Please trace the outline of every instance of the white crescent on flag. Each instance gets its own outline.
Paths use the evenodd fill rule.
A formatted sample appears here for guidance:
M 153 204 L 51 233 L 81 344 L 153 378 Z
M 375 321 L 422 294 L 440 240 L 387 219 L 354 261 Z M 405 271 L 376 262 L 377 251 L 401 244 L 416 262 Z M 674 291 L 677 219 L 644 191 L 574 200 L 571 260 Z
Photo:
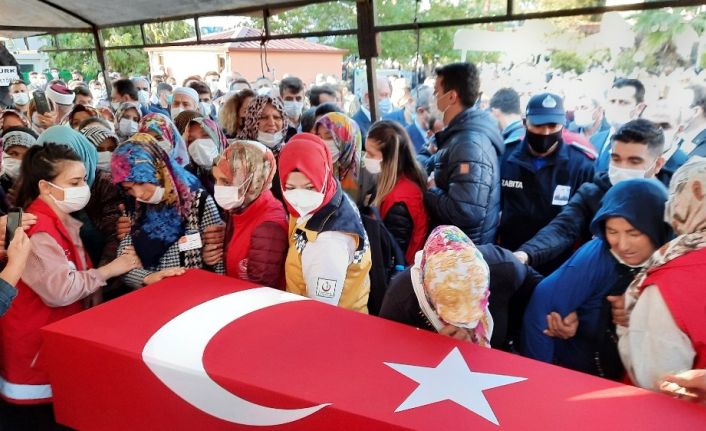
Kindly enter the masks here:
M 143 360 L 152 372 L 172 391 L 193 406 L 211 415 L 233 423 L 256 426 L 269 426 L 280 425 L 296 421 L 306 417 L 329 405 L 327 403 L 300 409 L 279 409 L 256 404 L 239 397 L 220 386 L 207 374 L 203 364 L 203 354 L 210 340 L 226 325 L 250 313 L 275 305 L 294 301 L 305 300 L 308 298 L 265 287 L 236 292 L 218 297 L 198 305 L 182 313 L 162 326 L 147 342 L 142 352 Z

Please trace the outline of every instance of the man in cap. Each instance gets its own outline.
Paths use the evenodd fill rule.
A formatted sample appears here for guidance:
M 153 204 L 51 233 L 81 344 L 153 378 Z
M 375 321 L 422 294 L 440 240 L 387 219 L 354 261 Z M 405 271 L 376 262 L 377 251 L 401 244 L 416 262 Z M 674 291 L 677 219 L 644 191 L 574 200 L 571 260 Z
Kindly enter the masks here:
M 552 93 L 543 93 L 533 96 L 529 101 L 526 109 L 525 136 L 517 146 L 513 148 L 502 163 L 501 172 L 502 200 L 502 213 L 499 230 L 499 243 L 504 248 L 515 250 L 554 218 L 569 201 L 580 185 L 593 179 L 593 162 L 584 151 L 575 146 L 565 143 L 562 137 L 562 130 L 566 119 L 562 98 Z M 546 275 L 558 267 L 567 256 L 562 256 L 536 269 Z
M 170 108 L 171 118 L 175 119 L 181 112 L 189 110 L 199 112 L 199 95 L 195 89 L 188 87 L 176 87 L 173 92 L 172 103 L 171 101 Z
M 47 98 L 54 102 L 56 115 L 55 124 L 60 124 L 66 115 L 73 109 L 75 96 L 74 92 L 69 89 L 64 85 L 57 82 L 47 88 L 46 93 Z

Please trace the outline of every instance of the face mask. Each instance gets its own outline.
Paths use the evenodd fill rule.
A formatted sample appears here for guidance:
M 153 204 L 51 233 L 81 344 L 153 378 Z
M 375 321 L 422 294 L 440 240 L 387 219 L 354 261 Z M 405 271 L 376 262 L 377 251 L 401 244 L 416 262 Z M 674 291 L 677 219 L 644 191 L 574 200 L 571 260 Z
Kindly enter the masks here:
M 292 190 L 284 190 L 283 195 L 286 200 L 299 215 L 301 219 L 316 209 L 323 203 L 324 193 L 303 189 L 294 189 Z
M 331 139 L 326 139 L 328 140 L 324 140 L 324 141 L 330 150 L 331 154 L 332 162 L 334 162 L 338 161 L 340 154 L 340 152 L 336 144 L 335 140 Z
M 171 105 L 171 104 L 173 100 L 173 95 L 171 94 L 167 95 L 166 98 L 167 104 Z
M 646 173 L 651 168 L 645 169 L 634 169 L 622 168 L 615 165 L 611 163 L 608 170 L 610 181 L 612 185 L 615 185 L 622 181 L 630 179 L 641 178 L 646 178 Z
M 544 154 L 548 152 L 557 141 L 561 138 L 562 130 L 553 133 L 548 135 L 543 135 L 534 133 L 527 130 L 525 138 L 528 144 L 533 151 L 538 154 Z
M 269 87 L 262 87 L 256 90 L 258 96 L 269 96 L 271 93 L 272 89 Z
M 576 126 L 584 128 L 593 125 L 594 122 L 592 110 L 578 110 L 574 112 L 574 122 Z
M 436 98 L 436 106 L 438 113 L 437 117 L 443 120 L 445 115 L 445 113 L 449 108 L 449 106 L 446 107 L 442 109 L 440 105 L 439 106 L 439 101 L 448 94 L 449 94 L 449 90 Z
M 382 115 L 385 115 L 392 111 L 392 103 L 390 99 L 388 98 L 384 98 L 379 101 L 378 106 L 379 110 Z
M 21 105 L 23 106 L 29 103 L 29 95 L 26 93 L 22 92 L 20 93 L 16 93 L 12 94 L 13 101 L 15 105 Z
M 119 108 L 121 104 L 121 102 L 112 102 L 111 100 L 110 104 L 113 111 L 116 112 Z
M 184 109 L 182 108 L 171 108 L 171 119 L 174 120 L 180 113 L 184 111 Z
M 164 140 L 157 142 L 157 145 L 161 148 L 169 155 L 172 150 L 172 146 L 171 142 Z
M 88 185 L 64 188 L 57 186 L 50 182 L 47 182 L 52 186 L 64 192 L 64 199 L 61 201 L 57 200 L 53 195 L 50 195 L 54 202 L 61 211 L 68 214 L 81 210 L 86 206 L 89 201 L 91 196 L 90 189 Z
M 138 93 L 138 100 L 141 105 L 146 106 L 149 104 L 149 93 L 145 90 L 139 90 Z
M 212 93 L 215 93 L 218 89 L 218 81 L 215 81 L 213 80 L 208 83 L 210 89 Z
M 259 131 L 258 134 L 257 141 L 258 141 L 266 146 L 271 149 L 276 147 L 283 141 L 283 137 L 281 132 L 271 133 Z
M 128 137 L 133 135 L 133 134 L 137 133 L 139 127 L 138 123 L 134 121 L 129 119 L 124 118 L 119 121 L 119 130 L 120 134 L 124 137 Z
M 382 168 L 381 167 L 382 159 L 375 159 L 364 156 L 363 159 L 364 164 L 364 168 L 371 174 L 375 175 L 380 173 Z
M 296 101 L 284 101 L 284 110 L 286 115 L 290 118 L 294 119 L 299 118 L 302 112 L 303 107 L 304 103 Z
M 199 104 L 201 112 L 201 114 L 205 116 L 209 116 L 211 114 L 212 108 L 212 104 L 208 102 L 200 102 Z
M 198 165 L 205 168 L 210 168 L 213 164 L 213 162 L 218 155 L 217 147 L 212 139 L 205 138 L 203 139 L 198 139 L 194 141 L 189 145 L 188 152 L 194 162 Z
M 98 153 L 98 158 L 97 169 L 105 171 L 110 173 L 110 169 L 112 152 L 108 151 L 101 151 L 99 152 Z
M 14 180 L 18 177 L 21 165 L 21 160 L 13 158 L 11 158 L 5 153 L 3 156 L 3 167 L 2 171 L 10 178 Z
M 244 195 L 239 195 L 239 186 L 226 186 L 214 185 L 214 199 L 219 206 L 225 210 L 230 210 L 241 207 L 244 201 Z
M 605 109 L 606 111 L 606 118 L 613 129 L 617 130 L 624 124 L 628 122 L 632 119 L 632 111 L 628 106 L 628 108 L 612 105 L 614 104 L 608 104 Z
M 165 190 L 162 186 L 158 186 L 152 195 L 148 200 L 136 199 L 137 201 L 149 204 L 155 205 L 161 203 L 162 200 L 164 195 Z
M 158 99 L 157 95 L 153 95 L 150 99 L 150 103 L 155 105 L 159 104 L 159 97 Z

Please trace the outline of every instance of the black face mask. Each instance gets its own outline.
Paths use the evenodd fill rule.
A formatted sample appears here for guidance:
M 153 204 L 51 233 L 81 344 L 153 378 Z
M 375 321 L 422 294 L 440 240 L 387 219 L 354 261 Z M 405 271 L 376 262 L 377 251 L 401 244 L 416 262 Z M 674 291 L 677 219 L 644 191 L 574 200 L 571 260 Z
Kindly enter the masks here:
M 533 151 L 538 154 L 543 154 L 549 151 L 550 148 L 560 139 L 562 134 L 562 130 L 553 133 L 548 135 L 537 134 L 530 131 L 526 129 L 526 134 L 525 139 L 528 144 Z

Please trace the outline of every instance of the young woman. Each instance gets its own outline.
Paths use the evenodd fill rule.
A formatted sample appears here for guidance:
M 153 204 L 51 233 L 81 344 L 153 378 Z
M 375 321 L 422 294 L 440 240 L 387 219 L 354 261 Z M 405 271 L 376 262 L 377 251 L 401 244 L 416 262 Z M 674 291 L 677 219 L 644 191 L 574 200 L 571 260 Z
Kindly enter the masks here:
M 366 313 L 370 286 L 368 275 L 371 267 L 371 254 L 367 236 L 355 204 L 343 191 L 333 172 L 333 164 L 329 148 L 317 135 L 301 133 L 294 136 L 281 151 L 279 169 L 283 184 L 283 195 L 290 216 L 289 229 L 289 251 L 287 256 L 285 270 L 287 290 L 323 302 Z
M 314 127 L 315 133 L 326 143 L 330 150 L 333 163 L 333 174 L 340 182 L 343 189 L 356 202 L 359 195 L 359 183 L 362 142 L 361 132 L 356 122 L 342 113 L 333 112 L 324 115 L 318 119 Z
M 156 113 L 151 113 L 144 116 L 140 124 L 139 133 L 145 133 L 151 135 L 157 142 L 160 147 L 175 161 L 182 167 L 188 165 L 190 161 L 187 151 L 186 144 L 170 118 L 162 114 Z
M 90 125 L 80 129 L 80 133 L 84 135 L 89 142 L 94 145 L 98 153 L 98 161 L 97 166 L 100 171 L 110 172 L 110 162 L 112 154 L 119 142 L 118 136 L 108 128 L 100 125 Z
M 547 362 L 554 362 L 571 369 L 618 380 L 623 377 L 623 369 L 618 356 L 614 326 L 611 321 L 608 295 L 622 295 L 636 273 L 656 250 L 669 239 L 670 229 L 663 220 L 667 191 L 661 183 L 653 179 L 634 179 L 624 181 L 612 186 L 605 195 L 591 225 L 591 231 L 596 237 L 579 248 L 567 262 L 540 283 L 534 291 L 525 312 L 522 339 L 523 353 L 529 357 Z M 553 332 L 560 325 L 552 320 L 563 321 L 568 327 L 573 320 L 578 326 L 578 332 L 563 334 Z
M 234 141 L 217 160 L 212 172 L 216 181 L 214 197 L 218 205 L 228 212 L 225 254 L 226 275 L 262 284 L 268 286 L 284 289 L 284 265 L 288 247 L 288 230 L 287 215 L 280 201 L 275 198 L 270 190 L 276 169 L 276 165 L 273 153 L 263 145 L 255 141 Z
M 31 245 L 31 258 L 18 285 L 18 294 L 9 310 L 0 320 L 0 360 L 2 364 L 1 377 L 6 384 L 0 385 L 0 392 L 7 404 L 3 410 L 3 427 L 10 429 L 52 429 L 53 420 L 51 406 L 51 388 L 43 364 L 40 330 L 43 326 L 79 312 L 84 308 L 84 300 L 100 290 L 109 278 L 119 276 L 139 266 L 139 261 L 132 250 L 126 249 L 122 256 L 94 270 L 79 236 L 80 223 L 69 215 L 83 208 L 90 198 L 89 188 L 85 181 L 86 169 L 78 156 L 66 146 L 48 143 L 30 149 L 22 166 L 18 204 L 37 217 L 37 222 L 28 232 Z M 46 406 L 30 406 L 43 403 Z
M 206 227 L 222 223 L 215 203 L 202 187 L 197 178 L 181 167 L 159 146 L 153 137 L 147 134 L 138 133 L 117 148 L 112 156 L 111 167 L 113 183 L 120 184 L 131 198 L 127 206 L 135 208 L 130 234 L 122 239 L 118 253 L 133 244 L 144 268 L 131 270 L 123 279 L 126 285 L 134 289 L 153 283 L 167 277 L 183 273 L 183 268 L 205 268 L 223 274 L 223 263 L 220 259 L 212 268 L 204 264 L 202 257 L 202 246 L 201 235 Z
M 249 89 L 242 89 L 237 93 L 227 96 L 224 104 L 219 113 L 219 122 L 227 138 L 234 139 L 239 132 L 244 126 L 247 109 L 250 102 L 256 95 Z
M 423 200 L 423 194 L 426 187 L 426 176 L 416 161 L 411 140 L 406 132 L 398 123 L 390 121 L 378 121 L 370 128 L 366 141 L 366 153 L 364 159 L 364 167 L 370 174 L 378 175 L 376 191 L 373 203 L 379 210 L 384 223 L 396 240 L 402 251 L 404 251 L 407 264 L 413 263 L 415 253 L 423 247 L 428 230 L 428 217 Z
M 706 258 L 706 208 L 704 204 L 704 193 L 706 181 L 706 159 L 697 156 L 677 170 L 671 180 L 665 217 L 678 236 L 654 253 L 640 273 L 629 287 L 625 295 L 626 310 L 630 311 L 628 327 L 619 326 L 619 347 L 621 357 L 633 383 L 647 389 L 658 390 L 661 379 L 667 375 L 693 368 L 706 368 L 706 290 L 704 281 Z
M 139 125 L 142 118 L 142 115 L 139 102 L 123 102 L 116 111 L 115 118 L 115 130 L 122 143 L 127 140 L 139 130 Z
M 190 172 L 197 176 L 206 189 L 212 196 L 214 181 L 211 172 L 214 161 L 224 150 L 228 144 L 227 140 L 217 123 L 209 118 L 197 117 L 187 123 L 183 136 L 186 142 L 191 162 L 187 167 Z

